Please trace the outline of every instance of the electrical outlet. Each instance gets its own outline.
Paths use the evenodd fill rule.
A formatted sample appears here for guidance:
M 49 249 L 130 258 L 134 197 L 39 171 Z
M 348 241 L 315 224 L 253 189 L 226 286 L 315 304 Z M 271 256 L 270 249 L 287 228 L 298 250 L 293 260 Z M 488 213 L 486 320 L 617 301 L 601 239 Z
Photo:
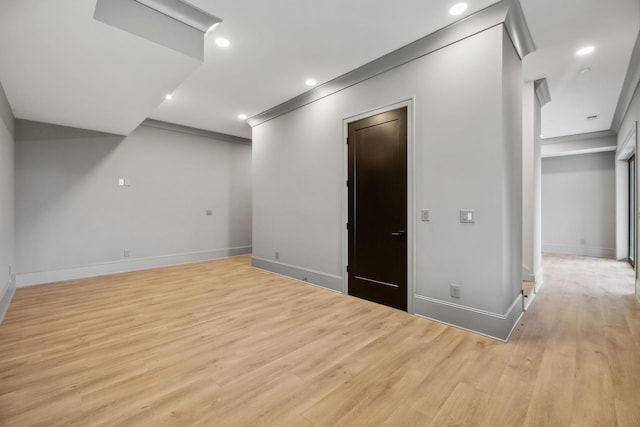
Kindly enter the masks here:
M 124 257 L 129 257 L 130 255 L 130 251 L 128 249 L 124 249 L 123 254 Z
M 456 298 L 460 298 L 460 293 L 461 289 L 460 285 L 455 284 L 451 284 L 450 287 L 450 293 L 451 297 Z
M 118 181 L 118 185 L 120 186 L 124 186 L 125 184 L 125 179 L 123 178 L 119 178 Z
M 422 209 L 424 210 L 421 210 L 421 220 L 424 221 L 430 221 L 430 210 L 426 209 Z
M 206 210 L 206 216 L 212 216 L 212 210 L 208 209 L 210 210 Z

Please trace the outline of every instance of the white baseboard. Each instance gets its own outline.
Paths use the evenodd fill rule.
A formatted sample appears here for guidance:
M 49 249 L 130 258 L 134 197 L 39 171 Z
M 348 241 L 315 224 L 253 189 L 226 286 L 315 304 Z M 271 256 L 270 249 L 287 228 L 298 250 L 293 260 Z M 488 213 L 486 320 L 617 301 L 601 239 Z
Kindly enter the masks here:
M 523 264 L 522 267 L 522 280 L 530 281 L 534 281 L 535 280 L 535 276 L 536 275 L 532 274 L 531 269 L 527 266 Z
M 422 317 L 482 335 L 505 342 L 508 340 L 519 321 L 523 313 L 522 306 L 522 295 L 519 294 L 504 314 L 499 314 L 493 313 L 418 295 L 415 296 L 414 305 L 415 314 Z
M 422 296 L 416 295 L 414 301 L 414 311 L 415 315 L 506 342 L 514 329 L 523 313 L 522 308 L 522 295 L 518 295 L 505 314 L 496 314 Z M 252 260 L 252 265 L 257 268 L 284 276 L 302 281 L 337 292 L 343 293 L 343 278 L 339 276 L 254 256 Z
M 8 310 L 9 306 L 15 292 L 16 286 L 16 280 L 14 275 L 9 280 L 7 284 L 8 285 L 5 291 L 0 298 L 0 323 L 1 323 L 5 315 Z
M 48 271 L 23 273 L 16 275 L 17 288 L 41 284 L 92 277 L 103 275 L 127 272 L 210 260 L 252 253 L 252 246 L 221 249 L 143 258 L 131 259 L 78 267 Z
M 535 298 L 537 294 L 537 293 L 534 286 L 534 290 L 526 297 L 523 297 L 524 307 L 523 307 L 526 312 Z
M 260 269 L 306 282 L 327 289 L 338 292 L 343 293 L 343 277 L 309 269 L 280 262 L 253 256 L 252 259 L 252 266 Z
M 610 258 L 615 258 L 616 254 L 616 248 L 591 247 L 589 246 L 577 246 L 557 244 L 544 244 L 542 248 L 542 252 L 551 253 L 562 254 L 591 257 Z
M 536 292 L 543 283 L 544 281 L 543 272 L 542 268 L 541 268 L 537 270 L 534 276 L 535 288 Z

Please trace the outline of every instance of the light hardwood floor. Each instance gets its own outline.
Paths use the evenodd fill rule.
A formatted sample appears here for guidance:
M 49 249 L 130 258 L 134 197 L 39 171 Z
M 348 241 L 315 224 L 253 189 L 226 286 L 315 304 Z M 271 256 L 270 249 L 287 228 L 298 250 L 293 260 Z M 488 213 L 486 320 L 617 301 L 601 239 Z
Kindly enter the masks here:
M 454 426 L 640 426 L 640 304 L 634 299 L 632 271 L 626 264 L 608 260 L 555 256 L 544 258 L 545 284 L 512 337 L 506 344 L 387 308 L 250 268 L 248 257 L 244 257 L 19 289 L 0 328 L 0 426 L 156 426 L 165 425 L 188 426 Z

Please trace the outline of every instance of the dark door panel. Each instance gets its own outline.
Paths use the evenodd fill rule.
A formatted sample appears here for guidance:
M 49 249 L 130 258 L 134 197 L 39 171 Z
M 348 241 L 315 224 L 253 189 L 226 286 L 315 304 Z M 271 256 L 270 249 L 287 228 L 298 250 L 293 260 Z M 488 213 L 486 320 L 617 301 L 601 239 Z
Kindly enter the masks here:
M 349 294 L 404 310 L 407 308 L 407 271 L 406 208 L 407 202 L 406 107 L 363 119 L 349 124 Z

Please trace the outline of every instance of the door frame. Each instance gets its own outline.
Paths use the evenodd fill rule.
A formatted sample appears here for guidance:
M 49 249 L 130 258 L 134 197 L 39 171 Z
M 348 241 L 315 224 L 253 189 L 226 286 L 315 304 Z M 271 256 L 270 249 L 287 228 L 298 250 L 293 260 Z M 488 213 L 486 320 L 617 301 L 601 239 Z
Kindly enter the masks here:
M 342 261 L 343 283 L 343 293 L 348 296 L 348 275 L 346 271 L 348 263 L 348 232 L 346 226 L 348 219 L 348 189 L 346 185 L 348 178 L 348 147 L 346 143 L 348 135 L 348 125 L 353 122 L 382 113 L 406 107 L 407 111 L 407 235 L 407 312 L 414 315 L 413 303 L 415 292 L 415 254 L 416 250 L 415 233 L 415 183 L 414 114 L 414 108 L 415 96 L 404 100 L 373 109 L 351 115 L 343 118 L 342 144 L 343 168 L 342 217 Z
M 637 242 L 637 235 L 636 228 L 638 224 L 636 220 L 638 216 L 637 209 L 638 204 L 636 201 L 638 194 L 636 187 L 637 183 L 636 175 L 637 169 L 636 162 L 635 149 L 633 154 L 627 159 L 628 168 L 628 193 L 627 197 L 628 203 L 628 247 L 627 260 L 633 269 L 636 270 L 635 265 L 636 264 L 635 260 L 637 257 L 636 252 L 638 247 Z M 633 207 L 631 202 L 633 198 Z M 631 255 L 633 252 L 633 259 Z M 631 231 L 633 228 L 633 234 Z

